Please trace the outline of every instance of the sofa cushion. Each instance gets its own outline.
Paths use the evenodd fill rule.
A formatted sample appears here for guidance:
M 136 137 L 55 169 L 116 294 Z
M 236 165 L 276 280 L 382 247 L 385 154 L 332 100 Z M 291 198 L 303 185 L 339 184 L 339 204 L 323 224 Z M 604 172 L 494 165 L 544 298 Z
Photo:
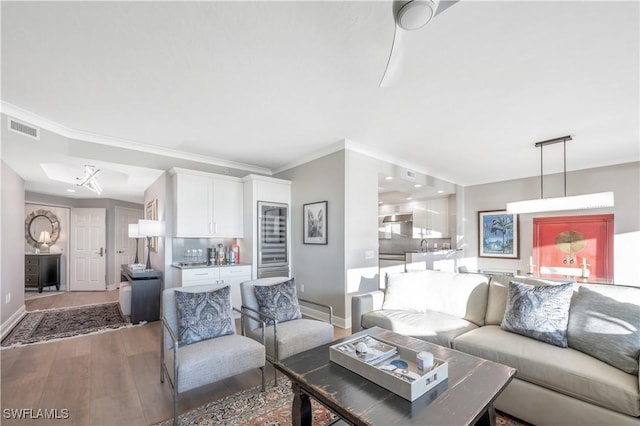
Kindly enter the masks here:
M 538 286 L 526 284 L 515 281 L 510 281 L 509 286 L 506 311 L 501 325 L 502 329 L 523 335 L 561 347 L 567 347 L 567 329 L 570 303 L 573 292 L 573 283 L 544 286 Z
M 183 392 L 230 377 L 254 368 L 259 368 L 265 366 L 265 346 L 249 338 L 235 334 L 231 334 L 214 339 L 210 339 L 195 345 L 189 345 L 179 349 L 178 366 L 178 381 L 177 386 L 178 392 Z M 173 350 L 166 350 L 165 361 L 167 366 L 173 366 Z M 173 380 L 173 369 L 169 368 L 168 373 Z
M 178 338 L 180 346 L 192 344 L 201 341 L 221 336 L 235 333 L 231 304 L 230 287 L 226 286 L 213 291 L 200 293 L 175 291 L 175 295 L 178 323 Z
M 487 306 L 485 320 L 485 324 L 490 325 L 500 325 L 503 319 L 506 308 L 508 290 L 509 282 L 515 277 L 504 275 L 492 275 L 489 285 Z M 519 276 L 514 279 L 519 282 L 537 286 L 558 284 L 559 281 L 547 280 L 536 278 L 523 277 Z
M 426 302 L 428 297 L 427 286 L 427 276 L 426 271 L 411 271 L 413 272 L 391 273 L 387 274 L 387 279 L 384 300 L 382 308 L 386 310 L 403 310 L 415 312 L 423 312 L 427 310 Z
M 444 313 L 432 311 L 421 313 L 402 310 L 377 310 L 379 311 L 368 312 L 362 316 L 362 326 L 367 329 L 376 326 L 401 334 L 414 337 L 437 344 L 442 346 L 451 347 L 452 340 L 461 334 L 477 328 L 477 325 L 469 321 Z
M 461 335 L 453 341 L 453 348 L 489 360 L 508 365 L 517 369 L 517 377 L 524 380 L 590 403 L 598 405 L 636 417 L 640 415 L 640 394 L 638 388 L 638 376 L 629 374 L 572 348 L 560 348 L 520 335 L 507 332 L 496 326 L 484 326 Z
M 600 288 L 581 286 L 572 299 L 570 310 L 568 332 L 568 343 L 570 347 L 590 355 L 624 371 L 633 374 L 638 374 L 638 360 L 640 353 L 640 289 L 615 286 L 600 286 Z
M 275 318 L 279 322 L 285 322 L 302 317 L 296 290 L 294 278 L 278 284 L 254 286 L 255 293 L 260 312 Z M 266 325 L 274 324 L 272 318 L 264 318 Z
M 331 342 L 333 338 L 334 329 L 332 325 L 327 322 L 303 318 L 295 321 L 282 322 L 277 324 L 278 355 L 278 359 L 282 360 L 290 356 L 321 345 Z M 274 360 L 274 337 L 273 326 L 269 326 L 265 328 L 266 352 L 269 359 Z M 251 330 L 247 330 L 247 335 L 262 343 L 262 328 Z

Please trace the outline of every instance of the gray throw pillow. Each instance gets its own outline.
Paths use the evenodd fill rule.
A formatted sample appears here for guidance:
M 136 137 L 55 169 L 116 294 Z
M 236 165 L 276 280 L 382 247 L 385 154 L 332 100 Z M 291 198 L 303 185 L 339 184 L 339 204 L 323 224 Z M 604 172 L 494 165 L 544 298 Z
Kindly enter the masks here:
M 235 328 L 231 305 L 230 287 L 227 286 L 214 291 L 201 293 L 175 291 L 175 296 L 178 321 L 178 338 L 180 346 L 186 345 L 221 336 L 235 333 Z
M 523 335 L 561 347 L 567 347 L 567 329 L 570 303 L 573 292 L 573 283 L 543 286 L 537 286 L 511 281 L 509 284 L 506 311 L 501 324 L 502 329 Z
M 283 322 L 295 319 L 298 319 L 302 317 L 299 305 L 294 278 L 281 283 L 270 285 L 258 285 L 254 286 L 256 298 L 257 299 L 260 312 L 276 318 L 278 322 Z M 273 321 L 268 318 L 264 318 L 267 325 L 272 325 Z
M 595 291 L 580 287 L 579 291 L 574 296 L 570 310 L 568 332 L 568 343 L 570 347 L 590 355 L 619 369 L 631 374 L 638 375 L 638 361 L 640 354 L 640 305 L 632 303 L 626 303 Z M 624 300 L 626 288 L 616 288 L 619 292 L 619 299 Z M 631 301 L 634 290 L 637 298 L 637 289 L 630 289 L 627 301 Z

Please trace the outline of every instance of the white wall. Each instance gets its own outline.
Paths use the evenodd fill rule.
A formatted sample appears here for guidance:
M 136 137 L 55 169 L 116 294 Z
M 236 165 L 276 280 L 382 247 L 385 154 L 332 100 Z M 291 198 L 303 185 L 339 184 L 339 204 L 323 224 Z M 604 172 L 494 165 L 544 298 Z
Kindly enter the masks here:
M 640 162 L 633 162 L 619 165 L 569 172 L 567 176 L 567 195 L 576 195 L 595 192 L 614 191 L 615 208 L 520 215 L 520 259 L 516 260 L 477 258 L 478 250 L 478 234 L 477 211 L 505 209 L 505 202 L 540 198 L 540 179 L 535 177 L 466 187 L 460 192 L 464 194 L 463 215 L 459 228 L 462 232 L 458 237 L 464 249 L 464 259 L 462 263 L 472 268 L 500 268 L 526 271 L 529 257 L 532 253 L 533 235 L 533 217 L 601 214 L 614 213 L 614 280 L 616 284 L 640 285 L 640 270 L 637 266 L 638 258 L 637 249 L 640 245 L 640 198 L 639 194 L 640 176 Z M 562 174 L 544 175 L 545 197 L 561 196 L 563 189 Z
M 59 224 L 59 237 L 56 242 L 49 247 L 50 253 L 61 253 L 61 268 L 60 272 L 61 286 L 61 290 L 67 290 L 68 274 L 69 231 L 70 223 L 70 208 L 28 203 L 25 203 L 25 218 L 34 211 L 42 209 L 50 211 L 57 217 Z M 35 248 L 26 242 L 26 238 L 24 238 L 24 253 L 35 253 Z
M 346 323 L 351 325 L 351 299 L 352 295 L 364 293 L 378 289 L 378 187 L 378 172 L 380 165 L 380 161 L 367 156 L 347 149 L 345 155 L 345 248 L 345 275 L 346 289 L 344 302 Z
M 24 310 L 24 252 L 23 248 L 24 234 L 24 196 L 24 182 L 4 161 L 0 161 L 2 179 L 1 184 L 0 211 L 0 279 L 0 317 L 2 325 L 2 334 L 6 333 Z M 10 302 L 6 300 L 10 294 Z

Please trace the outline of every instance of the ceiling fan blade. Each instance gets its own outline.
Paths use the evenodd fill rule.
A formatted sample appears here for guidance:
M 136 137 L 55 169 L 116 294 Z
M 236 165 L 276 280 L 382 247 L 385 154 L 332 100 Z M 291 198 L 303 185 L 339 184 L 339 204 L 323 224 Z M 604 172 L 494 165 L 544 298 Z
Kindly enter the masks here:
M 438 7 L 435 14 L 434 13 L 434 17 L 437 16 L 453 5 L 459 1 L 460 0 L 441 0 L 439 3 Z
M 393 55 L 396 38 L 397 33 L 398 29 L 397 25 L 394 24 L 394 31 L 392 43 L 387 63 L 386 64 L 383 74 L 379 83 L 379 88 L 383 86 L 382 85 L 389 69 Z

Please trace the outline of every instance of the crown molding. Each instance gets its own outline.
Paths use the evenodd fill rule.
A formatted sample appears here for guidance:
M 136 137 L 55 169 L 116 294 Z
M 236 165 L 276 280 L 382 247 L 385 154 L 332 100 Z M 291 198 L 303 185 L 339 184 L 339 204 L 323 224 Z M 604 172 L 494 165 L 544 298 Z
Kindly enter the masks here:
M 152 154 L 208 164 L 223 167 L 244 170 L 250 173 L 256 173 L 268 175 L 273 175 L 272 170 L 268 168 L 246 164 L 167 148 L 160 147 L 130 140 L 101 135 L 74 129 L 65 126 L 46 118 L 4 101 L 0 101 L 0 112 L 6 115 L 70 139 L 74 139 L 82 141 L 115 147 Z

